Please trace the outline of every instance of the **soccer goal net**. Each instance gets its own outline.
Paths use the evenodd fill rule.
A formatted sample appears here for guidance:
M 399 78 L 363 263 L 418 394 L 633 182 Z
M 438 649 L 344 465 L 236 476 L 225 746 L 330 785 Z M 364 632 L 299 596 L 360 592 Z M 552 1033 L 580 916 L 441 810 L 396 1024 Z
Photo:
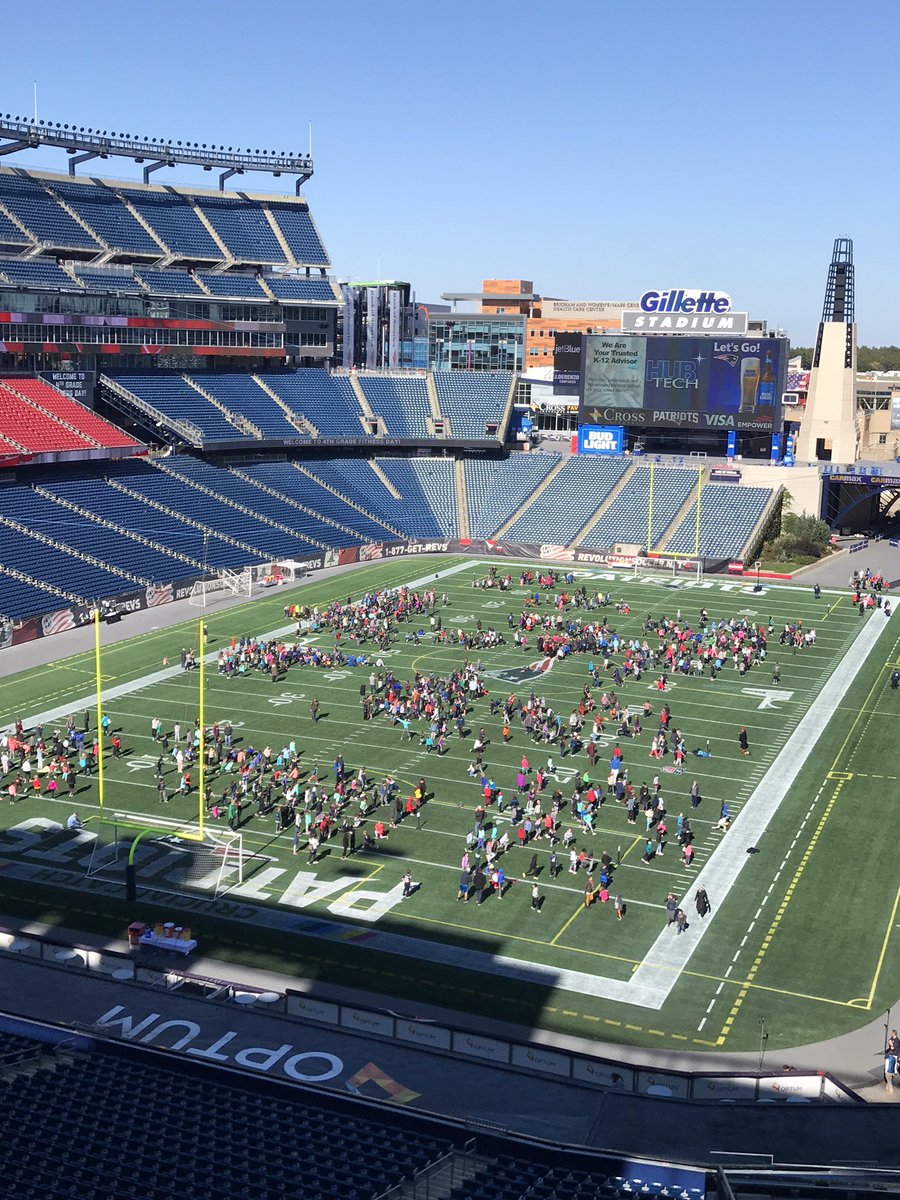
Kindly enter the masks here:
M 157 818 L 146 820 L 135 814 L 118 813 L 91 824 L 96 836 L 86 874 L 125 886 L 126 865 L 133 864 L 140 884 L 159 892 L 190 895 L 215 900 L 244 880 L 245 853 L 242 833 L 204 827 Z
M 239 571 L 226 569 L 214 577 L 195 581 L 189 599 L 191 606 L 204 608 L 209 604 L 236 596 L 252 596 L 253 572 L 251 566 Z
M 642 579 L 653 580 L 661 585 L 676 588 L 688 581 L 700 582 L 703 578 L 703 560 L 693 556 L 666 554 L 656 557 L 647 557 L 641 556 L 635 559 L 633 570 L 635 580 Z

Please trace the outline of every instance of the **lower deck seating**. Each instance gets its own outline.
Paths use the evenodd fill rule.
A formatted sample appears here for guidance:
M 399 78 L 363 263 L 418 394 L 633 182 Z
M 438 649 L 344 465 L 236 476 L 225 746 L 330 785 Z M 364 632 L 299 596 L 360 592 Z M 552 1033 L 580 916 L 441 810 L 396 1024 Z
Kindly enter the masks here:
M 0 489 L 0 615 L 17 618 L 55 611 L 63 600 L 54 590 L 87 600 L 122 594 L 144 580 L 155 583 L 183 580 L 207 570 L 237 569 L 278 559 L 308 559 L 322 553 L 371 543 L 454 538 L 459 535 L 457 462 L 451 457 L 334 455 L 302 454 L 296 460 L 218 465 L 192 455 L 168 455 L 157 463 L 132 457 L 102 463 L 19 468 L 19 482 Z M 626 460 L 576 457 L 562 461 L 555 454 L 527 454 L 494 459 L 464 455 L 463 472 L 471 537 L 491 538 L 521 509 L 503 539 L 556 546 L 570 544 L 618 488 L 613 500 L 582 539 L 587 546 L 605 548 L 621 542 L 644 544 L 650 515 L 649 468 Z M 712 484 L 702 490 L 701 551 L 706 557 L 733 557 L 740 553 L 771 497 L 771 489 Z M 697 513 L 686 509 L 697 483 L 695 471 L 656 466 L 651 522 L 653 545 L 679 553 L 694 553 Z M 87 511 L 83 516 L 56 502 L 56 498 Z
M 458 530 L 457 501 L 453 459 L 411 457 L 407 458 L 380 458 L 375 461 L 402 496 L 405 519 L 404 528 L 417 537 L 457 536 Z
M 652 509 L 651 504 L 651 472 L 648 467 L 640 466 L 634 470 L 613 502 L 585 537 L 584 546 L 606 548 L 618 543 L 647 544 L 649 526 L 652 546 L 658 545 L 666 530 L 690 494 L 697 486 L 697 471 L 675 468 L 655 467 L 653 473 Z
M 666 548 L 675 553 L 699 554 L 710 557 L 738 557 L 772 497 L 772 489 L 718 484 L 711 484 L 701 491 L 700 509 L 699 538 L 695 511 L 688 514 L 667 542 Z
M 621 478 L 629 465 L 625 460 L 590 457 L 574 457 L 569 459 L 541 495 L 537 503 L 527 508 L 522 515 L 505 533 L 510 539 L 558 545 L 568 545 Z
M 525 502 L 561 459 L 557 454 L 533 453 L 500 460 L 477 458 L 463 459 L 471 536 L 475 538 L 490 538 Z

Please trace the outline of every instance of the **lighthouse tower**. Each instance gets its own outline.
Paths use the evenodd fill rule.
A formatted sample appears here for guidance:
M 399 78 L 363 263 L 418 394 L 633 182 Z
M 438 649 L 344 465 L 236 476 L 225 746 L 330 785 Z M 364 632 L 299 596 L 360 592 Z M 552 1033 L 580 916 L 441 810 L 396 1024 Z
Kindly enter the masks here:
M 806 404 L 799 434 L 797 456 L 801 460 L 828 460 L 840 463 L 853 463 L 858 456 L 859 434 L 857 427 L 855 405 L 855 385 L 857 362 L 854 281 L 853 244 L 851 238 L 836 238 L 827 279 L 822 317 L 818 329 Z

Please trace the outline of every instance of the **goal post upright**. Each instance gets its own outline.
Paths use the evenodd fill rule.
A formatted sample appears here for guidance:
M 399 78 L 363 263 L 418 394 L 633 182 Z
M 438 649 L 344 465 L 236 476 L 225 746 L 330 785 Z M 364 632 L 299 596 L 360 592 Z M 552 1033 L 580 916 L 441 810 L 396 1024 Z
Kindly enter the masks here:
M 697 486 L 696 513 L 695 528 L 695 537 L 694 558 L 699 556 L 701 516 L 702 479 L 703 473 L 703 465 L 698 463 Z
M 199 727 L 198 803 L 198 821 L 201 839 L 204 833 L 205 796 L 205 674 L 206 670 L 205 655 L 205 624 L 202 616 L 199 622 Z
M 98 782 L 99 804 L 101 816 L 104 811 L 105 796 L 104 777 L 104 752 L 102 719 L 103 715 L 102 706 L 102 684 L 100 638 L 100 608 L 97 604 L 94 609 L 95 675 L 97 733 L 99 750 L 98 759 Z
M 653 505 L 655 463 L 651 461 L 649 469 L 649 486 L 648 507 L 647 530 L 647 555 L 650 555 L 652 548 L 652 527 Z

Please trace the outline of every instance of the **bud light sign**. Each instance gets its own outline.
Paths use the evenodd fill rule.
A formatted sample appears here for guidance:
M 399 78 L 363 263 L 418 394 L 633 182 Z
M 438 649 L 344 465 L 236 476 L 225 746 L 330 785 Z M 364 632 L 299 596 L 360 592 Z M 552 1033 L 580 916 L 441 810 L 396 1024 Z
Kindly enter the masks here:
M 624 428 L 620 426 L 610 427 L 587 425 L 580 427 L 578 433 L 578 454 L 617 455 L 622 454 L 624 449 Z

